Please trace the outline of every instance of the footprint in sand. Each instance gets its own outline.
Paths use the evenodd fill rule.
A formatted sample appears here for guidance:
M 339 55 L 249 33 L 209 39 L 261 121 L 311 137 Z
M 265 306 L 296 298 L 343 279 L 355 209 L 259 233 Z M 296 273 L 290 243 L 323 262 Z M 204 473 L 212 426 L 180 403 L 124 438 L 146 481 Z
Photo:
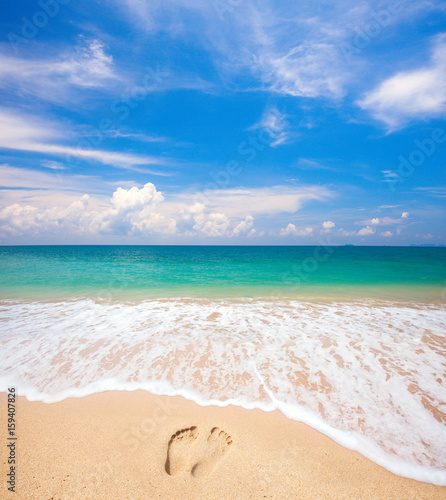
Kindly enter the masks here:
M 191 472 L 192 476 L 197 478 L 206 476 L 212 472 L 212 471 L 223 457 L 229 450 L 232 444 L 232 438 L 225 432 L 216 427 L 214 427 L 211 432 L 205 445 L 204 457 L 193 466 Z
M 193 426 L 192 427 L 180 430 L 173 434 L 169 442 L 168 446 L 167 461 L 166 459 L 165 469 L 168 474 L 172 476 L 182 472 L 189 464 L 192 445 L 198 437 L 198 431 L 197 427 Z

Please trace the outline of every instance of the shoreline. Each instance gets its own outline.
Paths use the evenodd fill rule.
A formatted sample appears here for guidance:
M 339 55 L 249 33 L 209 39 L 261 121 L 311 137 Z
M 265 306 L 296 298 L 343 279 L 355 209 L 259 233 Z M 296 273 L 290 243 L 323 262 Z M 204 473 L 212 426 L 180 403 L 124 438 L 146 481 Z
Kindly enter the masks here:
M 446 308 L 443 296 L 446 289 L 444 288 L 430 289 L 430 295 L 418 295 L 406 293 L 406 295 L 380 296 L 376 295 L 355 293 L 350 295 L 345 294 L 301 294 L 289 295 L 285 294 L 267 295 L 241 295 L 213 296 L 208 294 L 198 295 L 165 295 L 161 296 L 104 294 L 76 295 L 71 296 L 38 294 L 28 296 L 20 295 L 14 296 L 10 294 L 4 297 L 0 295 L 0 305 L 54 304 L 88 302 L 107 305 L 125 304 L 130 305 L 140 305 L 146 303 L 170 303 L 175 302 L 187 304 L 192 303 L 238 304 L 247 303 L 289 303 L 322 305 L 327 304 L 344 304 L 367 305 L 376 307 L 385 306 L 410 307 L 410 308 L 429 307 L 440 309 Z
M 289 419 L 278 411 L 247 410 L 239 407 L 204 407 L 180 397 L 157 396 L 141 390 L 133 392 L 110 391 L 79 398 L 70 398 L 57 403 L 30 402 L 23 396 L 16 397 L 17 443 L 17 494 L 9 493 L 5 498 L 87 498 L 104 499 L 127 498 L 137 499 L 160 498 L 296 498 L 427 499 L 446 498 L 446 488 L 397 476 L 354 451 L 348 450 L 307 425 Z M 6 393 L 0 393 L 2 441 L 6 442 Z M 170 452 L 169 443 L 176 431 L 195 428 L 196 437 L 187 431 L 175 439 Z M 2 478 L 6 477 L 7 449 L 4 445 L 2 453 Z M 224 431 L 218 439 L 208 438 L 215 427 Z M 199 462 L 203 473 L 196 477 L 191 473 Z M 168 454 L 173 462 L 173 475 L 169 475 Z M 6 490 L 6 478 L 1 488 Z

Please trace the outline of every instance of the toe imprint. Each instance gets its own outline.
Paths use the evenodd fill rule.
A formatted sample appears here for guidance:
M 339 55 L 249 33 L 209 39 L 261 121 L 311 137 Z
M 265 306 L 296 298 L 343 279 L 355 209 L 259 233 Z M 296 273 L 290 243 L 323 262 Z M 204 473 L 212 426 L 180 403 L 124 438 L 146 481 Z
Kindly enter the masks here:
M 204 446 L 204 457 L 193 466 L 191 473 L 196 478 L 205 476 L 212 472 L 212 471 L 218 464 L 225 454 L 229 451 L 232 444 L 233 444 L 231 436 L 217 427 L 214 427 L 211 432 Z
M 173 476 L 183 471 L 187 466 L 190 459 L 191 449 L 198 435 L 198 430 L 196 426 L 193 426 L 189 428 L 182 429 L 173 434 L 168 444 L 167 458 L 165 465 L 165 469 L 168 474 Z

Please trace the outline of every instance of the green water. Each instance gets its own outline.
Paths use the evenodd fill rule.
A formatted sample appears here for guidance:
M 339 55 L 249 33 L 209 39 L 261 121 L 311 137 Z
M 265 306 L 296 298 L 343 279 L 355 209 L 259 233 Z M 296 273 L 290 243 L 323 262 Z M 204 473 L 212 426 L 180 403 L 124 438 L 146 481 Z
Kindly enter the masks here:
M 0 298 L 58 298 L 83 297 L 126 298 L 179 297 L 190 296 L 207 298 L 216 297 L 299 296 L 305 295 L 389 298 L 402 296 L 415 299 L 445 300 L 446 278 L 446 248 L 386 247 L 288 247 L 192 246 L 37 246 L 15 247 L 0 247 Z

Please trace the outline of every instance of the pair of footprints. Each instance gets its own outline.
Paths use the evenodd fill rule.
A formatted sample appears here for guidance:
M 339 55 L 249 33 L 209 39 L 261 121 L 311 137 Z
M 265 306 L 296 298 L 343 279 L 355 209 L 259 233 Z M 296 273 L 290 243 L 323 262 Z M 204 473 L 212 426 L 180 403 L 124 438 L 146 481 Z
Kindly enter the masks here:
M 210 435 L 204 443 L 199 443 L 197 440 L 199 434 L 197 426 L 192 427 L 180 430 L 173 434 L 169 442 L 165 467 L 166 472 L 172 476 L 176 475 L 186 470 L 188 470 L 193 477 L 197 478 L 206 476 L 211 473 L 231 447 L 232 443 L 231 437 L 225 432 L 216 427 L 212 429 Z M 195 460 L 199 451 L 199 460 Z

